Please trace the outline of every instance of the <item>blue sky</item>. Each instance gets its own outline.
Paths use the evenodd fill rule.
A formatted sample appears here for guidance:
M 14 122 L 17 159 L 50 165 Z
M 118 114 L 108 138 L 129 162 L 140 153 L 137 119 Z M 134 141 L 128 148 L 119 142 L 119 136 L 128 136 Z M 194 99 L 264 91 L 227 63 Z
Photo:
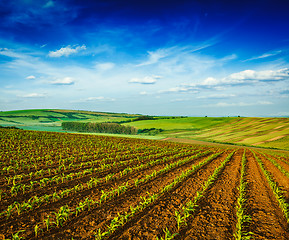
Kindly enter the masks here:
M 0 110 L 51 108 L 134 113 L 157 115 L 212 116 L 289 116 L 289 2 L 275 0 L 231 1 L 195 0 L 139 1 L 125 0 L 121 1 L 111 0 L 0 0 Z

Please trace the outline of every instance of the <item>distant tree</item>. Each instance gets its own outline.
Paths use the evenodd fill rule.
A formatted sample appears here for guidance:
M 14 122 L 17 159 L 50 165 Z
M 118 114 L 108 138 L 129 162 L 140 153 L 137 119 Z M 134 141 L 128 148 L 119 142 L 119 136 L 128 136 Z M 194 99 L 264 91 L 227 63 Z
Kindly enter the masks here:
M 62 125 L 62 129 L 65 130 L 81 132 L 86 132 L 105 133 L 109 133 L 124 134 L 128 134 L 132 135 L 133 134 L 137 134 L 137 129 L 131 126 L 126 126 L 116 123 L 95 123 L 87 122 L 89 123 L 79 122 L 63 122 Z

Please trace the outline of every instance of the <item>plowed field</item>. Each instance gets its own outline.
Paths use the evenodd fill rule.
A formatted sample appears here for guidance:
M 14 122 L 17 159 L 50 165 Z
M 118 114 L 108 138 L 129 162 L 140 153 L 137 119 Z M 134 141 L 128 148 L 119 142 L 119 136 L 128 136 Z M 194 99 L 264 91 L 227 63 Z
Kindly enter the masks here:
M 0 129 L 0 239 L 242 239 L 246 237 L 254 239 L 289 239 L 289 154 L 271 151 L 254 150 L 243 148 L 207 146 L 147 140 L 72 134 Z

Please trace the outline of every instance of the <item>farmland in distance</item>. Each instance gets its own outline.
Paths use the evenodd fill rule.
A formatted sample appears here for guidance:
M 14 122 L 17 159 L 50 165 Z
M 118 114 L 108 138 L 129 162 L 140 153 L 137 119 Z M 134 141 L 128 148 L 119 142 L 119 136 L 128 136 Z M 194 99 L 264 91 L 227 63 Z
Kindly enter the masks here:
M 288 152 L 252 148 L 220 147 L 205 145 L 184 144 L 141 139 L 62 133 L 30 131 L 11 129 L 0 129 L 0 198 L 0 239 L 215 239 L 241 239 L 248 237 L 259 239 L 289 239 L 289 156 Z

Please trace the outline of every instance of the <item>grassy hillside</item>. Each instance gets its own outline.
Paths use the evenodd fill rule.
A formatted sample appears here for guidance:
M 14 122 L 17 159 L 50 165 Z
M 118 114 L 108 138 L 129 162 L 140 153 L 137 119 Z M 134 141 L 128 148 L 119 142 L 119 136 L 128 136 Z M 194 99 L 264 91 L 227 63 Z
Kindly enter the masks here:
M 220 118 L 194 117 L 172 117 L 167 119 L 159 118 L 155 117 L 157 118 L 154 120 L 150 120 L 138 121 L 124 124 L 132 126 L 142 129 L 147 128 L 160 128 L 164 130 L 167 132 L 171 131 L 176 132 L 174 131 L 194 130 L 192 131 L 204 129 L 218 125 L 221 123 L 227 123 L 232 121 L 232 119 L 219 117 Z
M 189 117 L 187 118 L 165 119 L 140 121 L 129 123 L 125 123 L 139 128 L 160 128 L 164 130 L 160 134 L 166 137 L 180 138 L 220 142 L 267 147 L 280 148 L 289 150 L 289 118 L 244 118 L 240 117 L 236 118 L 230 118 L 226 117 L 222 118 L 211 118 Z
M 0 126 L 13 126 L 29 130 L 61 131 L 61 122 L 66 121 L 99 122 L 111 122 L 132 121 L 123 124 L 133 126 L 139 129 L 162 129 L 162 131 L 154 131 L 141 135 L 137 135 L 140 137 L 149 137 L 148 134 L 156 134 L 155 138 L 159 139 L 164 138 L 171 138 L 188 139 L 229 143 L 244 145 L 249 145 L 265 147 L 270 147 L 289 150 L 289 118 L 253 118 L 231 117 L 220 117 L 216 118 L 210 117 L 154 117 L 153 120 L 145 120 L 133 121 L 141 116 L 136 114 L 114 113 L 84 111 L 64 110 L 56 110 L 43 109 L 39 110 L 27 110 L 0 112 Z
M 125 121 L 136 117 L 140 115 L 138 115 L 119 113 L 113 113 L 95 112 L 85 111 L 63 110 L 37 109 L 39 110 L 28 110 L 10 111 L 0 112 L 0 126 L 13 126 L 28 130 L 34 130 L 57 131 L 61 131 L 61 123 L 64 121 L 73 121 L 96 122 L 102 122 Z

